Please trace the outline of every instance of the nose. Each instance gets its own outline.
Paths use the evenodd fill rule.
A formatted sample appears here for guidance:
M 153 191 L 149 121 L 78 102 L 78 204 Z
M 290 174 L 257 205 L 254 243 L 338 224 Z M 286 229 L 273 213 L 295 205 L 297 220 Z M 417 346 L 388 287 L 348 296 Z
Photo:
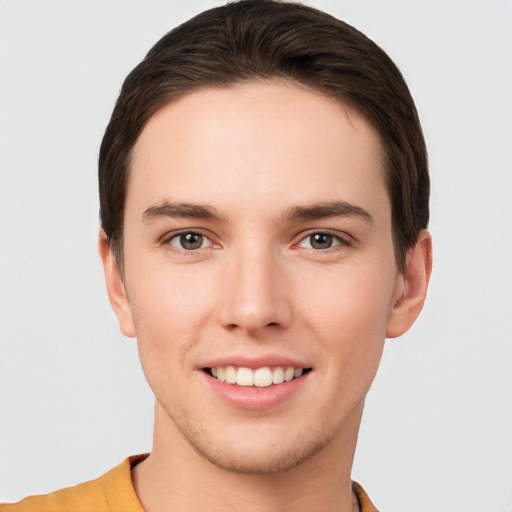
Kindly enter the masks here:
M 255 336 L 268 329 L 285 328 L 290 325 L 292 318 L 292 311 L 290 297 L 291 290 L 288 286 L 284 264 L 271 250 L 258 250 L 257 252 L 251 251 L 240 251 L 227 261 L 221 280 L 221 287 L 220 294 L 222 298 L 219 310 L 219 318 L 222 325 L 231 330 L 241 330 Z

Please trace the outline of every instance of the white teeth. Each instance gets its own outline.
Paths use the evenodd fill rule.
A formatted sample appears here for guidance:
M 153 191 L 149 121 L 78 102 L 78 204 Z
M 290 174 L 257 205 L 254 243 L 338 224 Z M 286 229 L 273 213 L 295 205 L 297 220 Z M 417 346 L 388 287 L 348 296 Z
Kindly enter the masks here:
M 269 367 L 258 368 L 254 373 L 254 385 L 258 387 L 269 387 L 272 383 L 272 373 Z
M 274 369 L 272 376 L 272 380 L 273 384 L 280 384 L 284 382 L 284 371 L 282 367 L 278 367 Z
M 290 381 L 301 376 L 304 372 L 304 368 L 284 367 L 275 367 L 272 369 L 268 366 L 255 369 L 244 367 L 237 368 L 231 364 L 226 366 L 211 367 L 211 374 L 220 381 L 241 386 L 269 387 L 273 384 L 276 385 Z
M 225 371 L 225 382 L 226 382 L 230 384 L 235 384 L 237 381 L 237 372 L 234 366 L 226 366 Z
M 289 367 L 285 370 L 284 375 L 284 380 L 288 382 L 289 381 L 293 379 L 295 370 L 293 367 Z
M 237 374 L 236 383 L 240 386 L 253 386 L 254 384 L 254 374 L 252 370 L 248 368 L 242 367 L 240 367 Z

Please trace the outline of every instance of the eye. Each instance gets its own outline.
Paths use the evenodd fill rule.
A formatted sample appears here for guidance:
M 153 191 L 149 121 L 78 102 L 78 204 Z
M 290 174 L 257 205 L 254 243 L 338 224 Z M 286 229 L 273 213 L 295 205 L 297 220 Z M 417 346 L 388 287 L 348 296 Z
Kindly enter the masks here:
M 183 232 L 175 235 L 170 238 L 168 242 L 170 245 L 179 249 L 187 251 L 191 251 L 207 247 L 211 245 L 211 241 L 205 236 L 200 233 L 194 232 Z
M 310 234 L 301 240 L 298 246 L 300 247 L 318 250 L 324 250 L 343 245 L 349 245 L 349 242 L 345 240 L 340 237 L 324 232 L 316 232 Z

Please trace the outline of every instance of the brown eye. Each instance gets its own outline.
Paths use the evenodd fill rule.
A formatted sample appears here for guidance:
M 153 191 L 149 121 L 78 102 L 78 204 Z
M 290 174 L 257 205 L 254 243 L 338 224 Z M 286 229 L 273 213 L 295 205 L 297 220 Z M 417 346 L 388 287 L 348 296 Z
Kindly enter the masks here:
M 333 236 L 325 233 L 316 233 L 309 236 L 309 241 L 312 248 L 317 249 L 327 249 L 333 246 Z
M 306 236 L 299 242 L 298 247 L 319 251 L 333 249 L 339 246 L 350 246 L 349 242 L 340 236 L 327 232 L 317 231 Z
M 198 249 L 202 248 L 206 240 L 202 234 L 193 232 L 188 232 L 186 233 L 182 233 L 175 236 L 169 241 L 170 244 L 177 248 L 189 251 Z

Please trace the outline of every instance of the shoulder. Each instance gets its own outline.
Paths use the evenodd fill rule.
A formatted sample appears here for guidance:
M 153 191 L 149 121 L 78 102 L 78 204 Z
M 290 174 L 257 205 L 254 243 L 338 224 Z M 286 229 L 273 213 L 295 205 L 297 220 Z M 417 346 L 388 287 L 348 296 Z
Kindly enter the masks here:
M 59 490 L 46 495 L 30 496 L 15 504 L 0 504 L 0 512 L 27 512 L 31 511 L 46 512 L 62 512 L 66 511 L 83 512 L 120 512 L 125 510 L 131 512 L 144 512 L 134 490 L 131 479 L 131 467 L 147 456 L 142 455 L 128 458 L 119 465 L 99 478 L 71 487 Z
M 353 491 L 357 498 L 359 506 L 360 512 L 378 512 L 378 510 L 375 506 L 371 501 L 368 495 L 365 491 L 361 485 L 354 481 L 353 480 L 352 485 Z

